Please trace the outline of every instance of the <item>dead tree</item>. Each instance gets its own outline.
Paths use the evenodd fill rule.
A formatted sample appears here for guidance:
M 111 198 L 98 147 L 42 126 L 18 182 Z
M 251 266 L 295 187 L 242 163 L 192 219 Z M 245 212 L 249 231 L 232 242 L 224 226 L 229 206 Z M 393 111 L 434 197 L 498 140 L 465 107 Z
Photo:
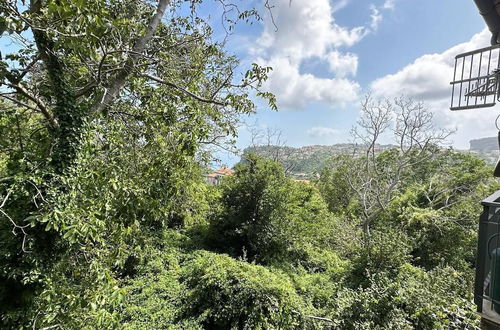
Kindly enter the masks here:
M 403 176 L 413 167 L 436 156 L 440 148 L 452 132 L 444 129 L 437 129 L 433 124 L 433 115 L 422 103 L 405 96 L 398 97 L 393 100 L 385 99 L 375 100 L 371 95 L 367 95 L 361 103 L 361 114 L 356 127 L 352 129 L 352 134 L 359 148 L 356 164 L 347 179 L 361 206 L 361 226 L 366 237 L 370 237 L 370 228 L 372 223 L 386 208 L 396 195 L 397 191 L 401 188 Z M 395 154 L 394 159 L 389 162 L 382 162 L 378 157 L 381 150 L 381 139 L 388 139 L 392 142 L 390 148 Z

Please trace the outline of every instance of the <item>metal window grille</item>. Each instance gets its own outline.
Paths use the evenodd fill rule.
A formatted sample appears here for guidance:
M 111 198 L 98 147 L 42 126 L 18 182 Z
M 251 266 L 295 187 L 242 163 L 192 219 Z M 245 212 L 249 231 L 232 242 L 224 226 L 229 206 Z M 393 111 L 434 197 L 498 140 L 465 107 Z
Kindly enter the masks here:
M 500 45 L 496 45 L 461 54 L 456 56 L 455 60 L 453 80 L 450 84 L 452 85 L 451 110 L 462 110 L 489 107 L 494 106 L 499 97 L 499 93 L 500 55 Z

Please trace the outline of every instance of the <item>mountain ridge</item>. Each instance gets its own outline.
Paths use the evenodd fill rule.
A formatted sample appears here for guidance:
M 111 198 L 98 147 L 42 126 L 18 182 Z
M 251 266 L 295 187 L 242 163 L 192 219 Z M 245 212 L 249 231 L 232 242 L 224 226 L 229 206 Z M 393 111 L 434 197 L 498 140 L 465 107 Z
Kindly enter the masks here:
M 331 145 L 310 145 L 298 147 L 269 145 L 263 146 L 254 146 L 245 148 L 243 154 L 253 153 L 280 162 L 283 166 L 288 174 L 296 178 L 302 179 L 309 179 L 314 177 L 325 167 L 328 160 L 332 157 L 338 155 L 349 155 L 356 154 L 361 149 L 359 145 L 354 143 L 339 143 Z M 462 153 L 471 153 L 484 160 L 490 166 L 495 166 L 498 156 L 498 144 L 496 136 L 487 138 L 470 140 L 470 146 L 469 150 L 457 149 L 452 150 Z M 379 152 L 396 147 L 395 145 L 385 144 L 386 145 L 377 144 L 375 149 Z

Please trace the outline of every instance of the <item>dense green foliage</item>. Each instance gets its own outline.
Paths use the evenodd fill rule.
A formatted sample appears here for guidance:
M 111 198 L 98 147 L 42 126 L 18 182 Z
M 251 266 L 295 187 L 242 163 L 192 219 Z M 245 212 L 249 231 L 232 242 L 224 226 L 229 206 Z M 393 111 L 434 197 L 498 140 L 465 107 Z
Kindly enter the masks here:
M 97 327 L 154 328 L 189 328 L 210 329 L 233 328 L 309 328 L 384 329 L 473 327 L 478 325 L 471 298 L 477 206 L 476 199 L 495 188 L 484 181 L 486 168 L 482 162 L 472 157 L 445 151 L 438 157 L 447 163 L 447 175 L 438 167 L 427 174 L 435 179 L 411 183 L 376 221 L 369 242 L 364 242 L 361 230 L 356 224 L 356 201 L 350 202 L 353 213 L 330 212 L 315 186 L 295 182 L 285 177 L 279 164 L 253 156 L 219 187 L 206 187 L 203 182 L 192 183 L 202 195 L 195 195 L 188 222 L 176 222 L 175 228 L 160 224 L 142 225 L 137 221 L 137 228 L 120 230 L 112 227 L 113 221 L 98 231 L 121 232 L 120 239 L 107 236 L 108 242 L 88 238 L 97 273 L 90 272 L 87 264 L 67 251 L 49 268 L 58 281 L 51 288 L 45 283 L 42 293 L 17 304 L 18 309 L 8 312 L 11 322 L 31 309 L 59 308 L 56 312 L 72 316 L 65 319 L 59 314 L 56 321 L 72 327 L 86 320 Z M 458 179 L 464 187 L 451 197 L 461 199 L 446 209 L 436 195 L 430 202 L 423 196 L 433 181 L 438 192 L 456 187 Z M 91 206 L 80 207 L 90 213 Z M 118 213 L 125 217 L 127 208 Z M 331 169 L 323 175 L 333 175 Z M 137 219 L 138 215 L 126 215 Z
M 328 164 L 329 159 L 334 155 L 351 154 L 356 147 L 356 144 L 344 143 L 330 145 L 319 145 L 299 147 L 293 147 L 278 145 L 261 145 L 248 147 L 244 150 L 244 154 L 256 154 L 266 158 L 272 159 L 278 162 L 282 163 L 287 172 L 297 177 L 310 178 L 314 177 L 314 174 L 321 172 Z M 279 143 L 279 141 L 272 141 L 271 139 L 270 143 Z M 387 146 L 379 146 L 384 149 Z
M 234 177 L 222 186 L 221 211 L 210 221 L 210 237 L 217 247 L 226 251 L 237 257 L 243 256 L 249 260 L 266 264 L 281 260 L 292 263 L 308 262 L 306 257 L 316 249 L 320 249 L 327 244 L 335 223 L 328 213 L 325 205 L 317 190 L 313 187 L 294 182 L 284 176 L 283 170 L 278 164 L 268 161 L 263 161 L 254 156 L 250 156 L 246 164 L 239 167 Z M 310 241 L 310 237 L 316 237 L 315 242 Z
M 128 292 L 124 313 L 126 324 L 132 328 L 165 327 L 188 327 L 208 329 L 233 328 L 296 328 L 395 329 L 478 328 L 478 321 L 472 299 L 473 264 L 477 205 L 476 198 L 496 188 L 485 180 L 487 169 L 483 162 L 470 156 L 443 151 L 438 154 L 440 166 L 431 166 L 426 174 L 436 180 L 443 177 L 443 163 L 449 175 L 465 184 L 453 197 L 461 201 L 445 209 L 437 201 L 432 207 L 417 198 L 429 187 L 431 181 L 416 179 L 401 190 L 398 197 L 376 221 L 369 242 L 364 241 L 361 228 L 356 225 L 356 201 L 351 202 L 353 212 L 328 212 L 314 185 L 293 182 L 285 177 L 280 166 L 276 163 L 252 156 L 216 189 L 213 210 L 207 224 L 181 230 L 167 229 L 163 237 L 156 239 L 137 267 L 136 275 L 127 278 L 125 287 Z M 446 188 L 455 189 L 457 183 L 448 176 L 436 189 L 441 192 Z M 336 170 L 329 170 L 324 175 L 330 175 Z
M 234 74 L 238 61 L 226 53 L 222 44 L 213 40 L 210 26 L 196 13 L 201 1 L 46 1 L 26 2 L 26 8 L 15 1 L 0 1 L 0 29 L 4 38 L 24 38 L 24 46 L 0 57 L 0 85 L 9 92 L 0 102 L 0 140 L 0 329 L 115 329 L 413 329 L 478 328 L 478 320 L 471 299 L 479 200 L 498 188 L 483 160 L 431 146 L 422 153 L 401 153 L 399 149 L 384 150 L 369 161 L 385 171 L 371 180 L 370 194 L 391 188 L 386 204 L 370 209 L 369 220 L 359 193 L 366 185 L 366 176 L 359 175 L 366 158 L 343 156 L 330 159 L 316 181 L 308 184 L 289 179 L 280 163 L 250 154 L 220 186 L 207 186 L 203 173 L 210 156 L 204 146 L 235 136 L 239 116 L 253 112 L 252 92 L 274 104 L 273 96 L 259 90 L 270 69 L 253 65 L 240 82 Z M 255 10 L 239 11 L 236 17 L 222 16 L 229 24 L 259 16 Z M 154 18 L 168 4 L 168 15 L 152 29 Z M 397 172 L 397 185 L 389 180 Z M 28 29 L 33 37 L 22 34 Z

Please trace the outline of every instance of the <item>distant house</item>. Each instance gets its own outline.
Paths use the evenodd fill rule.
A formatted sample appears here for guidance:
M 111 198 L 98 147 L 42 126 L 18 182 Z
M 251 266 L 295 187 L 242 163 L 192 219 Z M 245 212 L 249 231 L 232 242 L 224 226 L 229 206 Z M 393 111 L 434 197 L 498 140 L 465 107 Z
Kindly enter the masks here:
M 211 173 L 206 176 L 207 182 L 210 186 L 211 185 L 215 186 L 220 185 L 222 177 L 233 175 L 235 171 L 232 169 L 223 167 L 218 169 Z

